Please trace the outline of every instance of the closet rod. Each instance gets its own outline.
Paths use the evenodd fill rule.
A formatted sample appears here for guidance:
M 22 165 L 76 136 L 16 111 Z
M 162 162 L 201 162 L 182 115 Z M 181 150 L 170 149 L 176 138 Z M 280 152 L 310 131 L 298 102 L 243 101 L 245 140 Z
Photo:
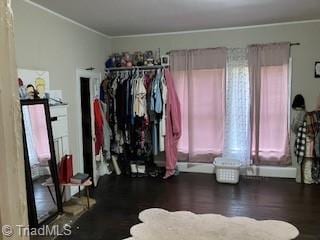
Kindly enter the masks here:
M 142 66 L 126 67 L 117 67 L 105 68 L 106 72 L 109 71 L 125 71 L 138 69 L 139 70 L 147 70 L 160 69 L 167 68 L 170 66 L 157 65 L 155 66 Z

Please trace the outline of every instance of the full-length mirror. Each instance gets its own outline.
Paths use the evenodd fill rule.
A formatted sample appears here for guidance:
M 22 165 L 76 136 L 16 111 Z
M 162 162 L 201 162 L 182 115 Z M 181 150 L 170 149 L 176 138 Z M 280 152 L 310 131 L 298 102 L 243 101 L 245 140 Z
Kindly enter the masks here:
M 43 100 L 21 100 L 21 106 L 23 119 L 25 159 L 27 188 L 29 212 L 29 219 L 30 225 L 38 226 L 57 215 L 62 209 L 61 197 L 57 173 L 56 159 L 55 158 L 52 133 L 49 109 L 47 100 L 41 99 Z

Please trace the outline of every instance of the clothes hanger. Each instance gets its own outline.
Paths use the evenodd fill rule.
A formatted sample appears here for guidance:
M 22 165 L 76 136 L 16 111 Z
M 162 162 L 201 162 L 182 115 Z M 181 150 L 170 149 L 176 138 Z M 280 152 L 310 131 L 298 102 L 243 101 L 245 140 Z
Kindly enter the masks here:
M 100 100 L 99 94 L 97 94 L 94 96 L 94 100 Z
M 121 74 L 120 71 L 117 71 L 117 78 L 116 79 L 118 83 L 120 80 L 121 75 L 119 74 Z
M 138 76 L 138 68 L 135 67 L 133 71 L 134 71 L 133 74 L 133 78 L 137 78 Z

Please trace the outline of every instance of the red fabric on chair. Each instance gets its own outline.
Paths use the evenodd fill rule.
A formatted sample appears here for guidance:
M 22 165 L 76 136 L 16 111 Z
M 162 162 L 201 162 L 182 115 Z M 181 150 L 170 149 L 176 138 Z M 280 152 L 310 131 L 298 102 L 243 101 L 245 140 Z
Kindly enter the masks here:
M 72 155 L 64 155 L 66 156 L 62 157 L 60 164 L 59 162 L 59 167 L 58 171 L 59 179 L 60 184 L 70 183 L 70 179 L 73 175 L 73 159 Z

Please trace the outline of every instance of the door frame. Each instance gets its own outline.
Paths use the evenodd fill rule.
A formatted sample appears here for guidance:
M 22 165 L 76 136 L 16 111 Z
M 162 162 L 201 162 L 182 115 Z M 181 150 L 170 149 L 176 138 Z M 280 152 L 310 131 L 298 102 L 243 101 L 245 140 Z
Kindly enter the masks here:
M 75 164 L 74 169 L 78 172 L 83 172 L 84 170 L 83 148 L 83 144 L 82 125 L 82 119 L 81 98 L 81 78 L 90 78 L 90 99 L 93 99 L 94 96 L 92 96 L 93 88 L 93 83 L 91 80 L 92 79 L 98 78 L 101 83 L 101 73 L 96 71 L 92 71 L 81 69 L 77 69 L 76 72 L 76 93 L 77 105 L 77 120 L 78 130 L 79 128 L 77 139 L 78 137 L 78 158 L 76 162 L 73 163 Z M 92 101 L 91 110 L 91 120 L 93 128 L 92 129 L 92 135 L 93 137 L 92 150 L 94 156 L 94 140 L 95 136 L 94 127 L 93 103 Z M 93 174 L 95 177 L 95 167 L 96 169 L 95 159 L 93 155 Z M 72 195 L 73 195 L 77 192 L 72 191 Z M 93 179 L 94 184 L 96 184 L 95 179 Z

